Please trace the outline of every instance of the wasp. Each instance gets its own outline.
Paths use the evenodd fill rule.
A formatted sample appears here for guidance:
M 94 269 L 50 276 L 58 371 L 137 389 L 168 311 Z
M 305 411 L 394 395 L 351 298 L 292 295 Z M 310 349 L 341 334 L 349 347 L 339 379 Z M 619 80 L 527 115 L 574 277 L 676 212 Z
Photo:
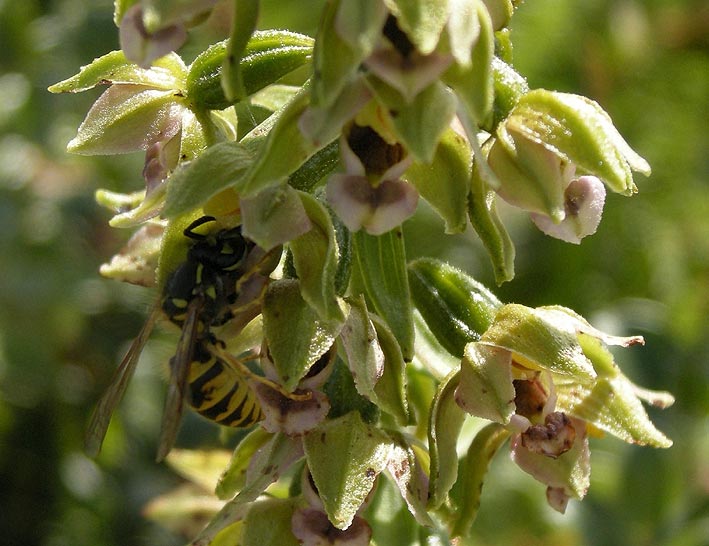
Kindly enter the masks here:
M 217 338 L 214 329 L 233 321 L 248 322 L 260 312 L 260 300 L 271 272 L 278 262 L 278 251 L 267 253 L 242 236 L 240 227 L 220 230 L 212 234 L 199 233 L 201 226 L 217 221 L 214 217 L 204 216 L 191 223 L 182 233 L 190 242 L 185 260 L 172 271 L 165 281 L 161 296 L 118 367 L 107 390 L 99 401 L 91 418 L 86 438 L 86 451 L 94 457 L 99 452 L 114 409 L 120 401 L 135 370 L 141 353 L 158 319 L 164 317 L 181 329 L 176 352 L 170 361 L 170 376 L 163 415 L 157 458 L 161 461 L 169 452 L 177 436 L 185 400 L 198 413 L 219 424 L 236 427 L 247 427 L 261 420 L 263 416 L 257 397 L 247 382 L 255 380 L 283 393 L 278 385 L 253 372 L 239 359 L 227 352 L 223 341 Z M 289 397 L 299 396 L 285 393 Z

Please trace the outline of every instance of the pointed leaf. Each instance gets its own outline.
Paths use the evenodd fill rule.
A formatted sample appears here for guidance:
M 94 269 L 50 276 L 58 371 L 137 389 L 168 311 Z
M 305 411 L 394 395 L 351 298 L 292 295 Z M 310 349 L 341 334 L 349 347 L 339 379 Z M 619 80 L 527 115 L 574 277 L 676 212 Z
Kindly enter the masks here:
M 102 94 L 89 111 L 85 119 L 80 126 L 76 137 L 69 142 L 67 148 L 70 152 L 85 155 L 112 155 L 147 149 L 152 144 L 176 134 L 181 122 L 183 106 L 176 101 L 173 91 L 151 89 L 136 85 L 112 86 Z
M 405 361 L 410 361 L 413 357 L 414 335 L 412 307 L 406 268 L 406 258 L 402 231 L 400 226 L 380 236 L 372 236 L 361 230 L 353 235 L 353 241 L 355 264 L 363 283 L 366 297 L 371 302 L 376 313 L 387 323 L 400 345 Z
M 473 166 L 471 185 L 471 191 L 468 202 L 468 210 L 471 223 L 486 249 L 492 263 L 496 282 L 499 285 L 514 278 L 514 264 L 515 250 L 514 245 L 508 233 L 497 212 L 496 205 L 496 194 L 483 177 L 485 169 L 489 170 L 484 158 L 476 156 Z
M 260 449 L 272 438 L 271 434 L 259 427 L 256 428 L 240 441 L 233 453 L 230 461 L 227 466 L 223 471 L 216 486 L 215 492 L 220 499 L 227 499 L 232 497 L 243 487 L 246 482 L 246 475 L 248 467 L 255 453 Z
M 467 536 L 478 512 L 483 484 L 488 471 L 491 460 L 509 436 L 509 432 L 499 424 L 493 423 L 488 425 L 477 433 L 460 465 L 460 476 L 451 494 L 457 508 L 452 532 L 453 536 Z
M 634 385 L 623 374 L 615 377 L 602 377 L 593 385 L 563 384 L 557 386 L 558 395 L 557 408 L 578 418 L 582 419 L 628 443 L 663 448 L 670 448 L 673 442 L 656 428 L 650 420 L 637 395 Z
M 95 59 L 88 65 L 82 67 L 79 73 L 72 77 L 49 87 L 49 91 L 53 93 L 79 92 L 87 90 L 100 85 L 123 84 L 132 84 L 160 90 L 180 90 L 184 85 L 184 80 L 186 73 L 186 68 L 180 57 L 173 53 L 155 61 L 151 68 L 145 69 L 127 60 L 121 50 L 111 52 L 101 57 Z
M 200 206 L 212 197 L 231 185 L 244 175 L 255 159 L 255 149 L 258 144 L 257 140 L 246 143 L 225 142 L 211 146 L 206 150 L 195 160 L 183 165 L 175 171 L 169 179 L 167 197 L 163 215 L 169 218 L 177 217 Z
M 395 482 L 410 511 L 420 525 L 433 526 L 433 521 L 425 508 L 429 493 L 428 488 L 428 479 L 414 449 L 403 437 L 399 437 L 393 446 L 387 466 L 387 470 Z
M 312 224 L 299 196 L 299 192 L 287 185 L 283 185 L 266 189 L 253 197 L 241 200 L 243 234 L 262 248 L 267 251 L 274 247 L 296 238 L 312 229 Z
M 590 360 L 585 356 L 577 338 L 575 326 L 571 320 L 552 313 L 545 313 L 543 309 L 535 309 L 515 304 L 510 304 L 502 307 L 491 326 L 481 338 L 481 342 L 511 351 L 515 360 L 524 366 L 533 369 L 545 369 L 561 376 L 565 376 L 581 383 L 592 383 L 596 378 L 596 373 Z
M 406 394 L 406 364 L 399 345 L 391 330 L 377 315 L 370 315 L 376 331 L 378 340 L 384 357 L 384 367 L 382 376 L 375 386 L 374 391 L 376 396 L 373 401 L 382 409 L 391 414 L 399 425 L 404 426 L 409 422 L 408 404 Z
M 270 283 L 263 301 L 263 327 L 270 355 L 281 382 L 287 391 L 292 391 L 319 357 L 329 349 L 342 327 L 342 321 L 323 321 L 313 309 L 302 299 L 299 281 L 292 279 L 282 279 Z
M 240 67 L 240 63 L 248 42 L 256 28 L 259 9 L 259 0 L 236 0 L 233 4 L 232 24 L 231 34 L 228 41 L 226 54 L 223 61 L 221 83 L 227 102 L 235 102 L 247 96 Z
M 461 364 L 460 383 L 456 391 L 456 401 L 463 410 L 473 415 L 503 424 L 508 424 L 515 411 L 515 390 L 513 384 L 511 355 L 509 351 L 495 347 L 487 346 L 480 343 L 470 343 L 465 348 L 465 355 Z
M 378 341 L 376 331 L 369 316 L 363 297 L 357 299 L 350 299 L 350 312 L 340 334 L 340 339 L 344 352 L 344 357 L 352 374 L 357 391 L 370 400 L 374 400 L 376 396 L 374 390 L 384 371 L 384 355 Z
M 344 87 L 351 81 L 368 52 L 351 46 L 346 40 L 350 35 L 345 33 L 345 38 L 340 35 L 336 23 L 339 11 L 344 3 L 352 3 L 345 0 L 335 0 L 327 3 L 322 14 L 320 26 L 317 33 L 313 53 L 313 60 L 314 70 L 312 84 L 312 105 L 319 108 L 326 108 L 331 105 L 340 94 Z
M 440 383 L 431 407 L 429 421 L 428 438 L 431 461 L 430 465 L 429 508 L 437 508 L 444 502 L 449 491 L 457 479 L 458 469 L 457 443 L 459 434 L 464 421 L 465 415 L 455 400 L 455 391 L 459 382 L 460 373 L 456 371 L 451 373 Z
M 527 138 L 544 146 L 567 161 L 575 164 L 586 173 L 597 176 L 613 191 L 630 196 L 638 190 L 633 182 L 631 169 L 650 175 L 650 168 L 646 161 L 633 151 L 614 126 L 609 116 L 596 102 L 581 96 L 539 89 L 525 94 L 511 113 L 500 136 L 506 139 L 504 131 L 508 128 L 519 132 Z
M 292 252 L 294 264 L 300 283 L 303 298 L 316 310 L 321 318 L 329 320 L 345 320 L 336 295 L 335 283 L 338 270 L 337 254 L 338 250 L 331 218 L 324 206 L 314 197 L 306 193 L 300 192 L 301 199 L 312 226 L 310 230 L 290 242 L 289 246 Z
M 283 434 L 278 433 L 273 435 L 271 439 L 263 448 L 259 449 L 251 460 L 246 476 L 246 481 L 244 486 L 236 497 L 225 506 L 249 503 L 254 500 L 272 483 L 278 480 L 289 467 L 303 456 L 302 448 L 298 439 L 291 438 Z
M 245 546 L 263 546 L 268 545 L 289 546 L 298 546 L 302 543 L 296 539 L 291 530 L 293 513 L 296 507 L 296 501 L 292 499 L 278 499 L 272 498 L 256 501 L 250 508 L 245 519 L 245 527 L 242 540 L 238 544 Z
M 422 197 L 431 205 L 445 222 L 445 232 L 449 234 L 464 232 L 467 226 L 467 198 L 470 191 L 470 175 L 471 153 L 464 138 L 449 128 L 444 132 L 439 141 L 433 159 L 431 163 L 415 162 L 407 169 L 404 178 L 414 186 Z
M 346 529 L 352 522 L 356 513 L 373 487 L 376 476 L 386 468 L 392 447 L 392 441 L 379 429 L 364 423 L 358 412 L 351 412 L 342 417 L 325 422 L 304 437 L 303 442 L 308 466 L 330 522 L 338 529 Z
M 473 45 L 471 56 L 471 62 L 467 64 L 455 63 L 446 71 L 443 77 L 444 82 L 452 88 L 465 106 L 469 114 L 477 124 L 484 124 L 489 118 L 492 110 L 493 98 L 493 74 L 491 65 L 494 53 L 495 39 L 489 14 L 483 3 L 479 1 L 475 2 L 476 14 L 480 27 L 479 34 Z

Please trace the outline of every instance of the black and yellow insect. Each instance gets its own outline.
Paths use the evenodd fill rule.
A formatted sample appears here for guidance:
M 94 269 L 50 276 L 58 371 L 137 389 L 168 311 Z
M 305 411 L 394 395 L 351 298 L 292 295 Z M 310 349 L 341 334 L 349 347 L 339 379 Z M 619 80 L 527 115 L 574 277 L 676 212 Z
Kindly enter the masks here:
M 216 220 L 207 215 L 191 223 L 182 233 L 190 240 L 186 258 L 165 279 L 162 296 L 120 364 L 109 387 L 100 400 L 91 418 L 86 439 L 86 451 L 95 456 L 99 451 L 114 409 L 121 399 L 134 372 L 140 355 L 158 318 L 163 316 L 182 329 L 176 353 L 170 361 L 170 377 L 163 416 L 157 459 L 162 460 L 171 449 L 178 432 L 184 401 L 208 419 L 227 426 L 246 427 L 258 422 L 263 416 L 259 403 L 248 381 L 260 381 L 274 388 L 278 386 L 250 371 L 242 361 L 230 355 L 212 330 L 232 320 L 241 287 L 257 269 L 263 274 L 262 260 L 252 269 L 247 270 L 247 264 L 255 245 L 243 237 L 239 227 L 218 231 L 213 234 L 201 234 L 197 229 Z

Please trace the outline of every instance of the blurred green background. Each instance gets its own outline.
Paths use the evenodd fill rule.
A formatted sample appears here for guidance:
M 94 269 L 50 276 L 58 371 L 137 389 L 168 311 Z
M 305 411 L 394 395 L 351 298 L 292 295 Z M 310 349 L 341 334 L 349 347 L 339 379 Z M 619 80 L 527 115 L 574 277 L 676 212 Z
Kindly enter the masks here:
M 616 354 L 626 373 L 643 386 L 673 391 L 678 403 L 664 412 L 649 410 L 658 427 L 675 440 L 674 448 L 662 451 L 625 445 L 611 438 L 592 441 L 592 487 L 583 503 L 572 502 L 565 517 L 555 513 L 544 503 L 544 487 L 522 473 L 503 454 L 497 458 L 486 484 L 472 545 L 709 546 L 709 85 L 709 6 L 705 0 L 537 0 L 524 3 L 514 18 L 515 65 L 532 86 L 584 94 L 598 101 L 611 115 L 622 134 L 653 165 L 653 176 L 635 179 L 641 192 L 631 199 L 610 194 L 600 231 L 578 247 L 553 240 L 536 231 L 523 213 L 504 211 L 517 248 L 516 279 L 496 291 L 503 300 L 535 305 L 556 303 L 576 309 L 600 328 L 619 334 L 644 334 L 647 344 Z M 140 516 L 148 499 L 181 483 L 168 469 L 153 462 L 162 403 L 161 368 L 175 342 L 169 335 L 154 335 L 97 463 L 82 455 L 82 436 L 92 408 L 146 314 L 154 294 L 99 278 L 96 268 L 118 250 L 128 234 L 107 227 L 108 214 L 93 203 L 96 188 L 126 191 L 141 188 L 141 157 L 84 158 L 68 156 L 64 148 L 100 91 L 68 96 L 50 96 L 46 87 L 75 73 L 80 65 L 118 46 L 110 0 L 0 0 L 0 527 L 0 542 L 6 546 L 171 545 L 185 542 Z M 409 255 L 435 254 L 462 266 L 492 287 L 491 268 L 475 237 L 445 237 L 426 208 L 406 227 Z M 304 2 L 263 1 L 261 27 L 287 27 L 313 35 L 321 2 Z M 216 429 L 188 419 L 183 443 L 219 443 Z M 207 42 L 219 39 L 219 28 L 200 28 L 184 52 L 188 62 Z

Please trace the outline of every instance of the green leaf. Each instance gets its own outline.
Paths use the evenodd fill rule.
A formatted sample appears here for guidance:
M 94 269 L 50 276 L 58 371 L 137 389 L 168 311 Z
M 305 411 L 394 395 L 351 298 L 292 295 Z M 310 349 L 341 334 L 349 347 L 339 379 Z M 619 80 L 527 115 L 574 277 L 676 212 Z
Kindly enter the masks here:
M 313 41 L 311 37 L 287 31 L 271 30 L 254 32 L 243 50 L 239 66 L 239 70 L 245 96 L 249 96 L 280 79 L 309 61 L 312 55 Z M 227 40 L 211 46 L 197 57 L 189 67 L 186 82 L 187 96 L 198 109 L 212 109 L 221 110 L 234 103 L 225 97 L 222 85 L 222 73 L 223 65 L 227 58 Z
M 420 546 L 428 543 L 419 541 L 419 535 L 422 528 L 416 521 L 403 500 L 400 492 L 392 480 L 387 479 L 378 481 L 373 497 L 364 511 L 363 516 L 370 524 L 372 528 L 372 544 L 381 545 L 412 546 Z M 448 542 L 432 542 L 429 544 L 448 544 Z
M 454 356 L 462 357 L 465 345 L 472 341 L 477 341 L 490 325 L 502 304 L 488 289 L 465 273 L 443 262 L 430 258 L 421 258 L 408 264 L 409 282 L 414 303 L 440 344 Z
M 222 76 L 221 83 L 227 102 L 235 103 L 247 96 L 241 71 L 240 63 L 247 46 L 248 42 L 256 28 L 259 9 L 259 0 L 235 0 L 233 4 L 232 27 L 231 32 L 222 66 Z
M 292 252 L 295 269 L 300 280 L 302 296 L 318 313 L 323 319 L 345 320 L 337 298 L 335 286 L 338 267 L 337 257 L 338 251 L 331 217 L 323 205 L 313 196 L 301 192 L 300 196 L 304 207 L 312 224 L 312 229 L 291 241 L 289 245 Z
M 289 546 L 298 546 L 302 543 L 294 537 L 291 531 L 293 513 L 296 508 L 296 499 L 278 499 L 272 498 L 260 500 L 252 504 L 246 516 L 242 542 L 237 543 L 244 546 L 264 546 L 268 545 Z
M 69 152 L 85 155 L 112 155 L 146 149 L 158 139 L 161 133 L 176 133 L 176 126 L 180 126 L 184 107 L 175 98 L 174 91 L 152 89 L 137 85 L 110 86 L 94 104 L 78 129 L 77 136 L 72 139 L 67 146 Z
M 362 395 L 371 400 L 376 400 L 375 387 L 377 383 L 381 378 L 384 368 L 384 355 L 378 341 L 376 331 L 369 316 L 364 299 L 361 295 L 360 298 L 347 300 L 350 304 L 350 312 L 340 334 L 340 339 L 347 364 L 352 373 L 357 391 Z
M 373 389 L 376 397 L 373 401 L 382 409 L 393 416 L 399 425 L 404 426 L 409 423 L 409 416 L 406 392 L 406 364 L 399 344 L 387 324 L 375 315 L 369 315 L 376 331 L 379 344 L 384 357 L 383 374 Z
M 507 425 L 515 411 L 515 390 L 513 384 L 511 353 L 507 350 L 474 342 L 467 345 L 461 364 L 460 383 L 456 393 L 456 401 L 461 408 L 468 413 L 485 419 Z
M 294 462 L 302 457 L 302 452 L 299 440 L 277 432 L 264 447 L 258 450 L 254 456 L 247 472 L 245 484 L 236 497 L 225 506 L 235 506 L 241 504 L 249 503 L 257 498 L 270 484 L 275 482 Z
M 273 115 L 275 121 L 261 149 L 258 157 L 245 176 L 237 182 L 236 188 L 242 195 L 247 196 L 253 195 L 266 188 L 278 184 L 304 164 L 308 158 L 335 139 L 337 134 L 327 135 L 321 143 L 315 144 L 302 135 L 299 126 L 299 121 L 308 104 L 309 96 L 308 88 L 304 87 L 286 106 Z
M 443 74 L 443 81 L 451 87 L 465 106 L 469 114 L 477 124 L 484 124 L 489 118 L 492 110 L 493 100 L 493 74 L 491 65 L 494 53 L 494 34 L 489 14 L 482 2 L 478 1 L 476 5 L 477 16 L 480 26 L 480 32 L 473 46 L 471 54 L 471 63 L 465 64 L 455 63 Z
M 421 54 L 427 55 L 433 52 L 437 45 L 441 34 L 449 18 L 449 0 L 384 0 L 385 4 L 397 19 L 397 23 Z
M 477 5 L 480 0 L 452 0 L 452 4 L 449 9 L 452 15 L 449 20 L 446 28 L 450 51 L 456 63 L 465 67 L 469 66 L 472 60 L 472 54 L 473 47 L 480 35 L 480 22 L 477 11 Z
M 311 102 L 314 107 L 325 108 L 330 106 L 354 77 L 360 65 L 369 52 L 365 50 L 352 48 L 338 32 L 336 21 L 339 11 L 344 3 L 352 3 L 346 0 L 334 0 L 327 3 L 324 9 L 315 42 L 313 53 L 313 61 L 314 69 L 312 83 L 312 93 Z
M 286 184 L 280 186 L 268 188 L 255 196 L 240 201 L 242 217 L 243 234 L 262 248 L 267 251 L 276 246 L 298 237 L 313 228 L 298 192 Z
M 378 428 L 365 424 L 362 420 L 358 412 L 351 412 L 339 418 L 326 421 L 304 436 L 303 443 L 309 469 L 329 519 L 337 529 L 346 529 L 351 524 L 354 517 L 371 490 L 378 474 L 385 470 L 392 448 L 392 441 Z
M 159 90 L 178 90 L 184 87 L 187 68 L 180 57 L 173 53 L 156 60 L 151 68 L 145 69 L 127 60 L 121 50 L 111 52 L 101 57 L 95 59 L 88 65 L 82 67 L 79 73 L 72 77 L 49 87 L 48 90 L 53 93 L 76 93 L 91 89 L 99 85 L 124 84 L 131 84 Z
M 412 101 L 407 101 L 401 93 L 371 74 L 367 80 L 377 99 L 390 114 L 394 130 L 399 140 L 417 160 L 428 164 L 433 161 L 440 137 L 448 127 L 454 116 L 456 109 L 456 101 L 452 91 L 440 82 L 435 82 L 425 88 L 414 97 Z
M 448 375 L 439 385 L 431 407 L 429 419 L 428 438 L 430 458 L 429 508 L 438 508 L 445 500 L 447 495 L 457 478 L 458 468 L 457 443 L 461 428 L 466 416 L 455 401 L 455 391 L 458 385 L 460 373 L 456 371 Z
M 673 442 L 657 429 L 650 420 L 638 397 L 636 386 L 623 375 L 613 377 L 609 376 L 601 377 L 594 385 L 581 385 L 570 383 L 557 385 L 558 396 L 557 409 L 584 420 L 628 443 L 663 448 L 670 448 Z
M 209 147 L 193 161 L 177 169 L 169 178 L 166 202 L 163 212 L 164 217 L 172 218 L 181 215 L 198 207 L 242 177 L 254 162 L 259 141 L 253 140 L 245 142 L 224 142 Z
M 515 249 L 512 241 L 496 210 L 496 194 L 484 178 L 486 170 L 490 170 L 487 164 L 481 165 L 486 159 L 476 156 L 473 166 L 471 185 L 471 191 L 468 202 L 468 210 L 471 223 L 485 247 L 492 263 L 495 279 L 498 285 L 514 279 L 514 265 Z
M 597 375 L 590 360 L 585 355 L 577 339 L 576 324 L 568 317 L 564 318 L 561 314 L 514 304 L 509 304 L 502 307 L 496 316 L 494 322 L 481 338 L 481 342 L 505 349 L 513 353 L 513 359 L 527 368 L 546 370 L 584 384 L 594 383 Z
M 460 466 L 459 478 L 451 493 L 456 507 L 452 535 L 462 537 L 467 536 L 477 515 L 480 504 L 480 498 L 485 477 L 488 471 L 491 460 L 510 435 L 506 429 L 498 424 L 492 423 L 483 428 L 475 437 L 469 448 L 467 453 Z
M 257 427 L 241 440 L 234 451 L 230 461 L 218 480 L 215 491 L 217 496 L 221 499 L 227 499 L 233 497 L 238 491 L 242 489 L 246 482 L 246 476 L 247 470 L 255 453 L 260 449 L 271 439 L 272 435 L 260 427 Z
M 498 130 L 498 134 L 509 147 L 510 139 L 506 129 L 515 130 L 534 142 L 539 143 L 565 160 L 575 164 L 586 173 L 597 176 L 613 191 L 630 196 L 638 190 L 633 182 L 631 169 L 649 176 L 651 168 L 646 161 L 633 151 L 614 126 L 608 115 L 596 102 L 581 96 L 538 89 L 523 95 L 505 123 Z
M 109 221 L 109 226 L 117 228 L 131 228 L 136 227 L 157 216 L 160 212 L 165 201 L 166 187 L 164 183 L 155 188 L 143 198 L 139 205 L 126 211 L 115 215 Z
M 419 525 L 433 526 L 433 521 L 427 511 L 426 506 L 429 490 L 429 480 L 416 454 L 415 450 L 408 442 L 403 435 L 397 435 L 392 449 L 387 467 L 387 472 L 396 484 L 410 511 L 414 516 Z
M 450 128 L 443 133 L 438 143 L 432 162 L 429 164 L 416 161 L 407 170 L 404 176 L 406 180 L 415 186 L 419 193 L 434 209 L 445 222 L 445 233 L 450 234 L 464 232 L 467 226 L 467 200 L 470 189 L 470 176 L 471 152 L 464 138 Z
M 287 391 L 292 391 L 306 374 L 318 358 L 330 348 L 343 325 L 341 321 L 323 321 L 302 297 L 299 281 L 294 279 L 282 279 L 270 283 L 265 295 L 263 305 L 263 327 L 270 355 L 281 382 Z
M 374 310 L 387 324 L 398 341 L 405 361 L 410 362 L 414 353 L 414 338 L 413 315 L 407 272 L 403 233 L 400 226 L 380 236 L 370 235 L 361 230 L 353 234 L 354 263 L 363 284 L 365 295 L 372 305 Z
M 357 2 L 347 1 L 339 3 L 335 19 L 335 30 L 339 36 L 364 58 L 372 52 L 380 40 L 382 31 L 388 12 L 385 5 L 379 0 L 358 0 Z

